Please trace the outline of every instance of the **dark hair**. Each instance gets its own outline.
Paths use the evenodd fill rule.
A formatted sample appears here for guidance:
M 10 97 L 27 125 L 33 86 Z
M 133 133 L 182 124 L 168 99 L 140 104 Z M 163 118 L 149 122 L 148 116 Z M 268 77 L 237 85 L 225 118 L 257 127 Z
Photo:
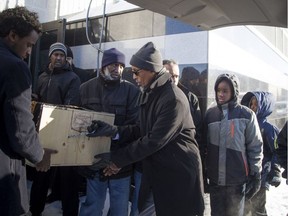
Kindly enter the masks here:
M 164 59 L 162 62 L 163 65 L 168 64 L 177 64 L 177 62 L 173 59 L 171 59 L 167 60 L 169 59 Z
M 8 35 L 10 31 L 14 31 L 18 36 L 22 38 L 28 36 L 34 29 L 38 34 L 42 31 L 41 25 L 38 19 L 38 14 L 34 12 L 29 11 L 27 8 L 17 6 L 17 7 L 5 10 L 0 13 L 0 37 L 4 37 Z

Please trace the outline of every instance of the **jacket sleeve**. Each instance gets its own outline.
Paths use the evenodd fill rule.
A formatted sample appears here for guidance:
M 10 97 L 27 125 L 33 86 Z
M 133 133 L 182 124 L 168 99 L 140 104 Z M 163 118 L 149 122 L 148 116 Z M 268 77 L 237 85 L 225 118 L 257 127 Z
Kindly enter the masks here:
M 261 173 L 262 169 L 263 149 L 263 142 L 260 129 L 258 123 L 255 113 L 251 111 L 251 118 L 249 122 L 248 120 L 246 131 L 245 139 L 247 156 L 249 165 L 250 173 L 252 175 L 259 173 Z
M 43 155 L 43 148 L 41 147 L 37 132 L 36 133 L 35 125 L 33 121 L 33 116 L 31 112 L 31 96 L 30 73 L 27 67 L 24 62 L 20 62 L 17 64 L 13 65 L 9 74 L 7 74 L 7 78 L 5 84 L 5 89 L 7 97 L 4 103 L 3 109 L 5 114 L 4 119 L 6 127 L 6 131 L 8 135 L 9 143 L 11 144 L 10 148 L 16 153 L 34 163 L 41 162 Z
M 157 117 L 153 123 L 153 125 L 149 132 L 140 138 L 129 144 L 129 145 L 114 152 L 112 152 L 112 160 L 118 167 L 122 167 L 135 162 L 140 161 L 165 147 L 167 144 L 179 134 L 183 126 L 181 122 L 182 122 L 182 117 L 179 113 L 186 113 L 190 111 L 188 110 L 185 112 L 185 108 L 182 102 L 176 102 L 175 100 L 171 100 L 164 103 L 159 103 L 157 109 L 154 110 L 155 114 Z
M 79 106 L 80 104 L 80 85 L 81 83 L 79 77 L 73 73 L 73 75 L 75 75 L 71 80 L 69 84 L 68 83 L 68 88 L 65 94 L 64 103 L 62 104 L 67 105 L 74 105 Z
M 285 169 L 287 169 L 287 126 L 288 122 L 287 120 L 284 126 L 281 130 L 279 134 L 278 135 L 277 141 L 278 147 L 276 151 L 277 151 L 277 153 L 280 165 Z

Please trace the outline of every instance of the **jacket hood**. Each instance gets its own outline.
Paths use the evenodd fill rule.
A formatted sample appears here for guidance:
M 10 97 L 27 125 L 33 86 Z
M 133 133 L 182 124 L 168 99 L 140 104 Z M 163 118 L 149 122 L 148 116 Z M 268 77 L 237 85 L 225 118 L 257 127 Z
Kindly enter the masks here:
M 228 81 L 228 82 L 232 88 L 232 97 L 229 102 L 233 101 L 234 103 L 237 102 L 239 94 L 240 87 L 239 82 L 239 80 L 237 76 L 233 74 L 222 74 L 218 76 L 214 86 L 215 94 L 215 96 L 217 104 L 218 104 L 217 92 L 217 88 L 220 82 L 222 82 L 224 80 Z
M 246 106 L 249 107 L 250 101 L 253 96 L 255 96 L 258 103 L 258 108 L 256 112 L 257 119 L 259 120 L 267 118 L 273 111 L 275 106 L 275 101 L 274 97 L 271 92 L 255 91 L 250 91 L 252 92 L 247 92 L 243 97 L 241 101 L 241 104 Z

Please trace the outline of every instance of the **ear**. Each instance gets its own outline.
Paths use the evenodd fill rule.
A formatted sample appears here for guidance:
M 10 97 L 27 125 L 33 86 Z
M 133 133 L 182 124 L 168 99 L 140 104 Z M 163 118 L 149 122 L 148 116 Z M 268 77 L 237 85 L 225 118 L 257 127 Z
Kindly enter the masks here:
M 19 38 L 18 34 L 14 33 L 16 32 L 12 30 L 11 29 L 8 35 L 8 39 L 12 42 L 10 43 L 15 43 L 15 40 L 16 42 Z

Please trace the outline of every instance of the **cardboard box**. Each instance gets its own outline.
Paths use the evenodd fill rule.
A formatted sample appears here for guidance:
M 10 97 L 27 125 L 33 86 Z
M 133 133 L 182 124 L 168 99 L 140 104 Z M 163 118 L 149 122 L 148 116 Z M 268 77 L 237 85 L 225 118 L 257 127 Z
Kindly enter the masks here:
M 65 106 L 57 106 L 40 103 L 32 103 L 32 110 L 36 127 L 39 132 L 40 141 L 44 148 L 49 148 L 58 150 L 58 153 L 51 156 L 51 166 L 71 166 L 90 165 L 93 163 L 95 154 L 105 153 L 110 151 L 111 138 L 107 137 L 87 137 L 85 133 L 87 133 L 87 128 L 92 122 L 92 120 L 101 120 L 114 125 L 114 114 L 90 111 L 81 109 L 77 107 Z

